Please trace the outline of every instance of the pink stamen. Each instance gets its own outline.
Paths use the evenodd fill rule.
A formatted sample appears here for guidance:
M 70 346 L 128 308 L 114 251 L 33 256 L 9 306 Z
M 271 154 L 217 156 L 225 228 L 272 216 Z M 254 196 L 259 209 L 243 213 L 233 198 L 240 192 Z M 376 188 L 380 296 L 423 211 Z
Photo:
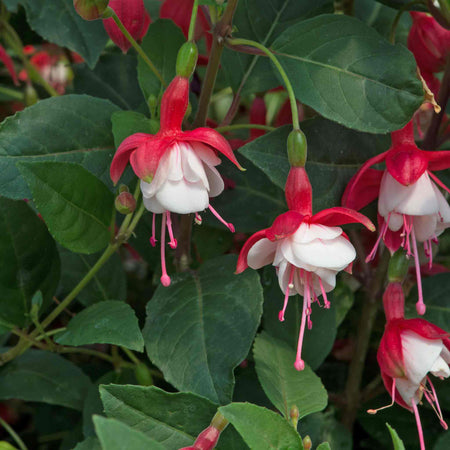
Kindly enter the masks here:
M 449 193 L 450 193 L 450 189 L 441 181 L 437 178 L 437 176 L 430 171 L 428 171 L 429 176 L 443 189 Z
M 307 317 L 307 324 L 308 330 L 311 330 L 313 325 L 310 317 L 310 314 L 308 314 Z
M 325 309 L 329 309 L 331 305 L 327 298 L 327 295 L 324 288 L 322 281 L 320 277 L 318 277 L 322 295 L 324 301 L 324 305 Z
M 410 235 L 412 231 L 413 227 L 412 222 L 412 218 L 408 216 L 404 215 L 403 216 L 403 240 L 401 245 L 407 252 L 407 257 L 410 257 L 412 254 L 411 250 Z
M 233 233 L 235 232 L 234 224 L 226 222 L 219 214 L 211 205 L 208 205 L 208 207 L 215 217 L 222 223 Z
M 156 245 L 156 241 L 157 243 L 156 236 L 156 215 L 157 214 L 153 213 L 152 222 L 152 235 L 150 239 L 150 243 L 154 248 Z
M 291 284 L 292 286 L 295 268 L 292 264 L 290 268 L 289 280 L 288 285 L 285 292 L 284 302 L 282 310 L 279 313 L 279 321 L 283 322 L 286 319 L 284 318 L 285 312 L 288 304 L 290 289 Z
M 170 239 L 169 246 L 173 249 L 175 249 L 177 246 L 177 240 L 174 238 L 172 226 L 171 215 L 169 211 L 166 211 L 167 219 L 167 227 Z
M 439 419 L 441 426 L 446 430 L 448 429 L 448 425 L 446 423 L 443 419 L 443 415 L 441 410 L 436 392 L 433 384 L 430 378 L 427 375 L 427 380 L 430 385 L 434 399 L 437 409 L 437 415 Z
M 318 297 L 314 290 L 313 289 L 313 293 L 314 301 L 320 306 L 318 307 L 322 307 L 322 305 L 321 305 Z
M 419 436 L 420 446 L 421 450 L 425 450 L 425 446 L 423 432 L 420 417 L 417 406 L 414 401 L 414 399 L 412 399 L 412 406 L 414 413 L 416 421 Z
M 392 400 L 390 404 L 376 409 L 371 409 L 367 410 L 367 413 L 374 415 L 379 411 L 382 410 L 389 408 L 393 406 L 395 401 L 396 383 L 395 377 L 393 380 L 391 391 L 391 398 Z
M 305 290 L 303 298 L 303 304 L 302 317 L 298 341 L 296 359 L 294 365 L 295 369 L 299 371 L 304 370 L 305 364 L 301 357 L 302 348 L 304 335 L 308 304 L 309 294 L 310 296 L 309 289 L 309 285 L 306 281 L 305 286 Z
M 196 224 L 199 225 L 203 224 L 202 223 L 202 218 L 198 213 L 197 211 L 195 214 L 195 219 L 194 219 Z
M 375 256 L 382 238 L 383 237 L 385 236 L 388 226 L 390 217 L 390 213 L 387 219 L 384 223 L 381 229 L 374 246 L 369 254 L 366 258 L 365 262 L 367 263 L 374 259 Z
M 411 227 L 411 233 L 412 241 L 414 252 L 414 256 L 416 276 L 417 281 L 418 293 L 418 300 L 416 304 L 416 310 L 419 315 L 425 315 L 426 307 L 423 300 L 422 284 L 421 281 L 420 264 L 418 254 L 417 244 L 413 227 Z
M 160 279 L 161 282 L 163 286 L 167 287 L 170 285 L 171 281 L 170 277 L 168 276 L 166 268 L 165 253 L 165 243 L 166 221 L 166 215 L 164 212 L 162 215 L 161 238 L 161 259 L 162 275 Z
M 431 271 L 432 267 L 433 261 L 432 242 L 432 239 L 428 239 L 430 240 L 424 242 L 424 247 L 425 253 L 428 259 L 428 266 Z

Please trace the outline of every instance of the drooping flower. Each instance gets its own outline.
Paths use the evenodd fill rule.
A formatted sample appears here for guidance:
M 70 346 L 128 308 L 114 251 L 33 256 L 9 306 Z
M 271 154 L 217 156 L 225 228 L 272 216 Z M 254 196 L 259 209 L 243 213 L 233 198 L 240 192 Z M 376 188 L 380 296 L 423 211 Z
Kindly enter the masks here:
M 404 319 L 404 293 L 400 283 L 396 282 L 388 285 L 383 297 L 384 308 L 387 321 L 382 339 L 378 350 L 377 357 L 384 384 L 392 399 L 391 407 L 395 402 L 414 413 L 418 429 L 421 449 L 425 449 L 422 427 L 417 406 L 424 396 L 436 413 L 442 426 L 447 430 L 447 425 L 443 418 L 436 392 L 429 373 L 441 379 L 448 378 L 450 374 L 450 344 L 449 333 L 423 319 Z M 367 411 L 373 414 L 380 409 Z
M 325 308 L 331 307 L 326 294 L 335 288 L 337 272 L 344 270 L 351 271 L 351 266 L 356 254 L 355 249 L 339 225 L 350 223 L 361 223 L 373 231 L 375 227 L 365 216 L 347 208 L 335 207 L 312 215 L 312 189 L 304 167 L 292 167 L 287 180 L 285 192 L 289 211 L 277 217 L 271 227 L 259 231 L 251 236 L 244 245 L 239 256 L 236 273 L 240 273 L 248 267 L 255 269 L 271 264 L 276 267 L 280 288 L 285 295 L 283 307 L 279 314 L 279 320 L 283 321 L 289 297 L 299 293 L 303 298 L 303 307 L 296 359 L 294 365 L 297 370 L 303 370 L 304 364 L 301 355 L 305 326 L 312 327 L 311 317 L 311 304 L 322 296 Z
M 129 160 L 134 171 L 139 178 L 145 207 L 155 214 L 162 214 L 161 250 L 162 274 L 161 280 L 164 285 L 170 285 L 170 279 L 166 272 L 164 247 L 165 241 L 165 229 L 167 224 L 170 240 L 169 245 L 174 249 L 177 244 L 172 231 L 171 212 L 183 214 L 195 213 L 197 222 L 201 224 L 200 212 L 207 208 L 225 225 L 234 232 L 233 225 L 225 221 L 210 204 L 209 198 L 219 195 L 224 189 L 223 180 L 215 167 L 222 162 L 216 153 L 221 153 L 241 169 L 228 142 L 217 131 L 205 127 L 183 132 L 181 126 L 188 104 L 189 80 L 178 75 L 169 85 L 162 97 L 160 129 L 156 135 L 138 133 L 130 136 L 121 143 L 113 159 L 110 169 L 111 180 L 117 183 Z M 153 233 L 150 242 L 155 246 L 155 215 L 153 221 Z
M 381 239 L 393 254 L 400 247 L 405 248 L 408 256 L 414 256 L 419 296 L 416 306 L 418 313 L 422 315 L 426 312 L 422 292 L 417 242 L 422 242 L 431 267 L 432 261 L 432 242 L 437 242 L 437 238 L 450 224 L 450 207 L 437 186 L 450 192 L 432 171 L 442 170 L 450 167 L 450 151 L 424 151 L 419 149 L 414 142 L 412 121 L 403 128 L 392 133 L 392 144 L 389 150 L 368 160 L 349 182 L 344 193 L 342 205 L 359 210 L 378 197 L 378 218 L 380 233 L 374 248 L 368 256 L 367 261 L 374 258 Z M 370 166 L 383 162 L 387 163 L 384 171 L 370 168 Z
M 133 38 L 138 41 L 142 39 L 146 34 L 151 21 L 150 16 L 146 10 L 144 5 L 143 0 L 110 0 L 109 5 L 114 11 L 124 26 Z M 118 27 L 113 18 L 104 19 L 103 22 L 105 29 L 112 41 L 121 49 L 123 53 L 127 53 L 131 46 L 131 44 Z

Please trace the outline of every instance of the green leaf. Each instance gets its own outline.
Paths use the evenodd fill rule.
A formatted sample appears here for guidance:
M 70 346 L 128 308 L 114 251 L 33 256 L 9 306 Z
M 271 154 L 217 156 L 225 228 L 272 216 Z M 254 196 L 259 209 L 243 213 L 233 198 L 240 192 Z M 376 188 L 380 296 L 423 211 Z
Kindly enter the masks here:
M 246 357 L 260 320 L 262 309 L 262 291 L 257 273 L 252 270 L 238 276 L 234 275 L 236 264 L 236 257 L 228 255 L 208 261 L 196 272 L 175 277 L 171 285 L 167 288 L 160 286 L 147 306 L 147 321 L 143 332 L 149 359 L 163 371 L 166 380 L 180 390 L 190 391 L 204 396 L 217 403 L 226 403 L 231 401 L 234 383 L 233 369 Z
M 278 35 L 292 24 L 325 12 L 333 12 L 333 2 L 329 0 L 317 0 L 313 2 L 306 0 L 240 0 L 233 21 L 233 25 L 236 29 L 232 36 L 255 40 L 265 45 L 269 46 Z M 255 92 L 265 91 L 280 84 L 267 58 L 240 53 L 225 48 L 223 55 L 223 70 L 228 84 L 236 91 L 243 80 L 243 88 L 240 94 L 244 95 Z
M 450 434 L 445 432 L 441 434 L 441 435 L 436 442 L 434 448 L 433 446 L 433 450 L 448 450 L 449 447 L 450 449 Z
M 3 2 L 8 10 L 8 11 L 13 12 L 17 12 L 19 4 L 20 4 L 21 0 L 3 0 Z
M 368 158 L 387 150 L 390 144 L 390 138 L 386 135 L 376 135 L 354 131 L 322 118 L 316 118 L 302 123 L 302 129 L 307 137 L 308 145 L 308 159 L 306 167 L 312 184 L 314 195 L 314 212 L 340 204 L 340 200 L 346 185 L 352 176 Z M 275 185 L 283 190 L 289 170 L 289 165 L 286 153 L 286 143 L 291 127 L 285 126 L 260 137 L 240 148 L 239 152 L 249 159 L 266 174 Z
M 166 449 L 176 450 L 192 444 L 200 432 L 207 427 L 217 410 L 217 405 L 202 397 L 189 393 L 167 393 L 156 387 L 150 387 L 114 385 L 100 386 L 100 393 L 107 416 L 118 420 L 164 444 Z M 237 433 L 229 426 L 221 435 L 217 448 L 227 450 L 240 449 L 245 448 Z
M 167 85 L 169 84 L 176 74 L 176 61 L 178 50 L 185 41 L 182 31 L 175 25 L 173 21 L 165 19 L 159 19 L 151 24 L 145 37 L 142 43 L 142 48 L 160 73 Z M 162 92 L 162 84 L 143 59 L 139 56 L 138 61 L 138 78 L 140 86 L 146 100 L 152 95 L 158 98 Z
M 325 443 L 321 443 L 317 448 L 317 450 L 331 450 L 330 444 L 327 442 L 323 442 Z
M 104 48 L 108 39 L 101 20 L 91 21 L 86 21 L 77 14 L 73 5 L 73 0 L 54 0 L 50 1 L 44 0 L 18 0 L 24 7 L 27 15 L 27 19 L 32 29 L 42 36 L 46 40 L 79 53 L 86 61 L 90 67 L 94 67 L 100 54 Z
M 16 199 L 30 198 L 30 193 L 27 184 L 16 167 L 16 162 L 25 161 L 45 160 L 75 162 L 80 164 L 91 172 L 112 184 L 109 178 L 109 167 L 114 150 L 110 119 L 112 113 L 119 109 L 108 101 L 83 95 L 66 95 L 40 101 L 36 104 L 6 119 L 0 126 L 0 195 Z
M 84 168 L 76 164 L 55 162 L 22 162 L 17 165 L 26 179 L 32 193 L 35 204 L 47 225 L 50 232 L 59 243 L 74 252 L 87 253 L 93 253 L 103 248 L 108 244 L 110 237 L 110 229 L 114 199 L 111 193 L 102 182 Z
M 103 450 L 164 450 L 165 447 L 139 431 L 134 430 L 130 427 L 114 419 L 109 419 L 99 416 L 95 416 L 94 419 L 95 428 Z
M 295 358 L 295 351 L 282 341 L 278 340 L 263 332 L 255 340 L 253 352 L 258 378 L 266 394 L 271 401 L 288 421 L 290 417 L 290 411 L 293 406 L 297 406 L 299 410 L 299 418 L 301 419 L 309 414 L 323 410 L 327 405 L 327 393 L 320 380 L 308 366 L 301 372 L 297 371 L 293 365 Z
M 130 110 L 138 108 L 145 103 L 141 91 L 137 82 L 137 58 L 131 55 L 117 54 L 107 54 L 101 56 L 94 70 L 92 70 L 85 64 L 78 64 L 74 66 L 74 89 L 77 94 L 86 94 L 102 98 L 107 99 L 121 108 Z
M 117 252 L 108 260 L 94 276 L 93 278 L 77 296 L 77 300 L 86 306 L 113 298 L 118 300 L 125 301 L 127 290 L 126 276 L 121 258 Z M 60 283 L 58 287 L 58 296 L 63 297 L 68 294 L 91 269 L 100 257 L 101 253 L 90 255 L 76 254 L 60 246 L 59 251 L 61 262 L 61 276 Z
M 23 201 L 14 201 L 0 196 L 0 320 L 8 322 L 21 327 L 25 325 L 27 320 L 25 315 L 30 311 L 32 298 L 37 291 L 41 291 L 44 301 L 42 311 L 50 304 L 58 282 L 60 271 L 59 258 L 55 244 L 42 221 L 36 215 L 32 209 Z
M 91 383 L 88 377 L 75 365 L 59 355 L 39 350 L 28 350 L 26 353 L 11 361 L 5 366 L 0 368 L 0 399 L 18 399 L 29 401 L 41 402 L 63 406 L 78 410 L 82 410 L 84 399 Z
M 93 344 L 110 344 L 122 346 L 137 351 L 142 352 L 144 347 L 144 341 L 139 326 L 137 318 L 132 308 L 127 303 L 109 300 L 95 304 L 83 310 L 70 320 L 65 331 L 57 335 L 55 339 L 58 344 L 73 346 L 79 346 Z
M 394 450 L 406 450 L 402 441 L 395 430 L 387 423 L 386 424 L 386 425 L 390 433 L 394 447 Z
M 422 86 L 416 75 L 416 63 L 412 54 L 402 45 L 392 45 L 371 28 L 354 18 L 343 15 L 324 15 L 293 25 L 279 36 L 272 45 L 272 49 L 292 82 L 295 94 L 298 100 L 310 106 L 325 117 L 351 128 L 374 133 L 384 133 L 398 129 L 405 125 L 422 103 L 424 96 Z
M 102 450 L 101 447 L 99 440 L 95 437 L 90 437 L 85 440 L 77 444 L 75 448 L 72 450 Z
M 289 344 L 292 349 L 296 349 L 297 345 L 302 314 L 302 301 L 300 296 L 290 297 L 285 316 L 285 321 L 281 323 L 278 319 L 278 313 L 283 304 L 283 294 L 280 290 L 274 267 L 267 267 L 263 273 L 262 281 L 264 288 L 264 314 L 263 318 L 264 330 L 274 337 L 282 340 Z M 326 294 L 331 304 L 331 309 L 320 308 L 316 303 L 312 305 L 312 311 L 311 318 L 313 325 L 312 330 L 305 330 L 302 351 L 302 357 L 309 366 L 315 371 L 322 363 L 331 350 L 337 333 L 336 320 L 336 307 L 333 292 Z
M 114 141 L 117 148 L 125 138 L 135 133 L 143 133 L 154 134 L 158 131 L 155 127 L 155 124 L 150 121 L 146 116 L 140 113 L 132 111 L 118 111 L 113 114 L 111 118 L 113 135 L 114 135 Z
M 226 406 L 220 407 L 219 410 L 224 416 L 236 429 L 250 448 L 259 450 L 280 449 L 290 450 L 299 449 L 303 449 L 302 440 L 291 424 L 275 413 L 264 408 L 248 403 L 233 403 Z

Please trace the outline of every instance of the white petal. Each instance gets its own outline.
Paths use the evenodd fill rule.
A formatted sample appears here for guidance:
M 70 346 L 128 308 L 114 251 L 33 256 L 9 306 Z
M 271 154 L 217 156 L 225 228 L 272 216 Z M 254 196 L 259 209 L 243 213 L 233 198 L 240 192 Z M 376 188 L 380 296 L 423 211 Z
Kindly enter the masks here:
M 223 192 L 224 188 L 224 183 L 222 178 L 217 170 L 214 166 L 209 166 L 205 164 L 204 167 L 205 171 L 209 184 L 209 197 L 215 197 L 219 195 Z
M 273 258 L 276 250 L 277 244 L 273 242 L 266 238 L 264 238 L 255 243 L 250 249 L 247 256 L 247 262 L 250 267 L 254 269 L 258 269 L 264 266 L 273 262 Z
M 433 214 L 438 211 L 438 203 L 433 188 L 433 184 L 426 172 L 414 183 L 408 186 L 404 186 L 398 182 L 390 175 L 388 171 L 385 171 L 381 182 L 378 206 L 378 211 L 383 217 L 387 216 L 389 212 L 394 211 L 402 214 L 413 215 L 424 215 Z
M 166 210 L 181 214 L 186 214 L 202 211 L 209 205 L 209 199 L 208 192 L 201 182 L 194 183 L 190 183 L 183 179 L 179 181 L 174 181 L 168 180 L 156 194 L 156 197 L 159 202 Z
M 403 223 L 403 216 L 404 215 L 393 212 L 390 215 L 389 220 L 389 224 L 388 226 L 390 230 L 395 232 L 396 231 L 400 230 L 401 227 L 402 229 Z M 385 219 L 386 221 L 388 216 L 386 216 Z
M 205 145 L 201 143 L 197 142 L 192 142 L 190 143 L 198 157 L 205 163 L 210 166 L 215 166 L 220 164 L 221 160 L 215 153 L 212 149 Z
M 319 292 L 315 293 L 321 293 L 320 285 L 318 279 L 319 276 L 322 281 L 322 284 L 326 293 L 331 291 L 335 288 L 336 284 L 336 277 L 337 271 L 327 269 L 323 268 L 319 268 L 314 272 L 313 280 L 317 280 L 317 283 L 319 287 Z
M 413 216 L 413 224 L 416 240 L 420 242 L 423 242 L 434 237 L 436 234 L 437 218 L 437 214 L 432 215 L 422 216 Z
M 147 197 L 143 196 L 143 202 L 146 209 L 154 213 L 159 214 L 164 212 L 165 208 L 160 204 L 156 198 L 157 197 Z
M 161 158 L 157 169 L 153 179 L 151 183 L 147 183 L 141 180 L 140 186 L 142 193 L 144 197 L 152 197 L 158 191 L 168 178 L 169 173 L 170 169 L 170 150 L 165 152 Z
M 442 357 L 438 357 L 438 358 L 433 365 L 430 370 L 430 371 L 434 376 L 448 378 L 450 375 L 450 369 L 448 365 L 444 360 Z
M 291 269 L 293 266 L 286 261 L 283 261 L 277 269 L 277 273 L 279 284 L 281 291 L 285 294 L 288 287 Z M 289 289 L 289 297 L 297 294 L 303 295 L 302 286 L 295 282 L 299 271 L 294 269 L 295 270 L 293 280 L 294 287 Z M 300 288 L 300 290 L 297 289 Z
M 181 162 L 181 148 L 184 148 L 185 144 L 183 143 L 175 143 L 171 149 L 166 152 L 168 155 L 168 165 L 169 169 L 168 172 L 167 179 L 173 181 L 180 181 L 183 177 L 183 172 Z
M 396 378 L 396 388 L 406 404 L 411 405 L 413 398 L 415 403 L 418 404 L 421 398 L 421 394 L 419 390 L 420 383 L 415 383 L 408 379 L 400 378 Z
M 296 243 L 303 244 L 309 243 L 315 239 L 319 239 L 330 240 L 335 238 L 341 235 L 343 231 L 340 227 L 330 227 L 318 224 L 310 224 L 302 223 L 295 233 L 291 237 Z
M 187 181 L 192 182 L 202 181 L 205 188 L 209 189 L 209 185 L 207 177 L 205 173 L 203 162 L 199 158 L 191 147 L 187 146 L 180 146 L 181 150 L 180 152 L 181 156 L 181 165 L 183 173 L 183 176 Z
M 446 362 L 450 364 L 450 352 L 444 345 L 442 351 L 440 355 L 444 360 Z
M 450 226 L 450 206 L 445 198 L 440 191 L 437 186 L 433 184 L 433 188 L 436 194 L 439 209 L 437 217 L 436 236 L 440 234 L 447 228 Z

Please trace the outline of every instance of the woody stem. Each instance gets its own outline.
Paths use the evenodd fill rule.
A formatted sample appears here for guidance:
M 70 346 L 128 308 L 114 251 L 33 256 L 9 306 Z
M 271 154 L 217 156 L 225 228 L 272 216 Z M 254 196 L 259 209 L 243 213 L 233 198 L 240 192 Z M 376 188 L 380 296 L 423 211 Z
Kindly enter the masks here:
M 342 422 L 347 428 L 351 430 L 354 424 L 361 399 L 361 385 L 363 372 L 373 327 L 379 306 L 378 299 L 381 297 L 387 272 L 389 261 L 389 252 L 385 249 L 381 257 L 374 277 L 368 287 L 366 296 L 358 325 L 357 336 L 355 340 L 356 344 L 355 351 L 349 367 L 348 375 L 345 392 L 346 403 L 343 410 L 342 417 Z

